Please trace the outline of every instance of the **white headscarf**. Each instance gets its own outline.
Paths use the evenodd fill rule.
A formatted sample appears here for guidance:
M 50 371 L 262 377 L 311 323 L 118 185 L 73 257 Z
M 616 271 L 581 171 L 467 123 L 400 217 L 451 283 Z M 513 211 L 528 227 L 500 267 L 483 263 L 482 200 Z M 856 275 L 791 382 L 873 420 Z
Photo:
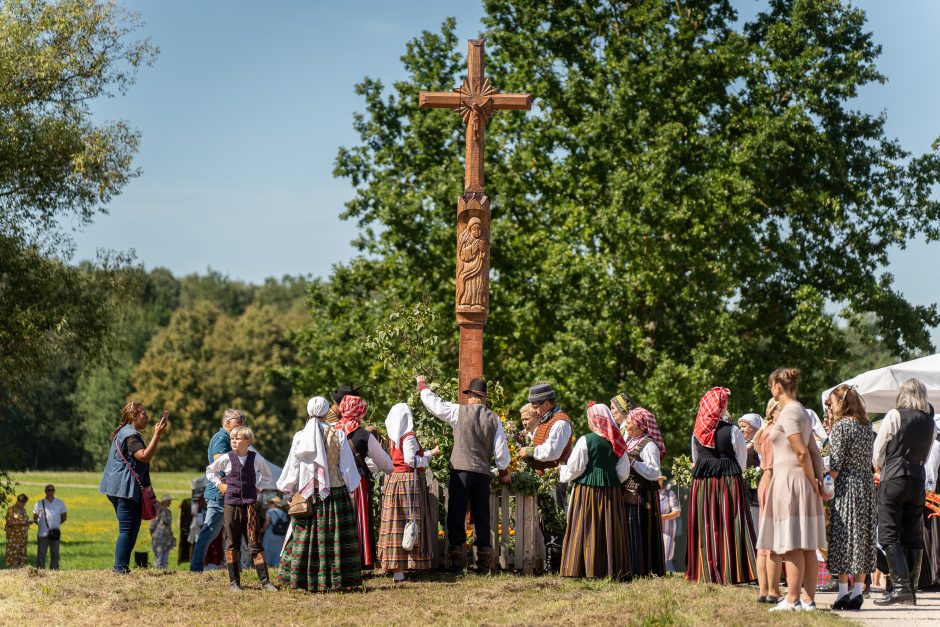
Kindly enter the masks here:
M 294 456 L 299 466 L 298 484 L 301 495 L 305 498 L 309 498 L 315 491 L 319 493 L 321 499 L 326 499 L 330 492 L 327 470 L 327 451 L 320 423 L 318 418 L 326 414 L 329 408 L 329 402 L 324 397 L 313 397 L 308 401 L 307 408 L 308 414 L 311 418 L 301 432 L 301 436 L 294 452 Z
M 738 423 L 744 422 L 752 427 L 756 430 L 759 430 L 763 425 L 763 421 L 760 415 L 755 413 L 748 413 L 743 415 L 738 419 Z
M 410 409 L 406 403 L 398 403 L 391 408 L 385 422 L 386 428 L 390 442 L 397 448 L 401 446 L 401 437 L 406 434 L 414 430 L 413 417 Z

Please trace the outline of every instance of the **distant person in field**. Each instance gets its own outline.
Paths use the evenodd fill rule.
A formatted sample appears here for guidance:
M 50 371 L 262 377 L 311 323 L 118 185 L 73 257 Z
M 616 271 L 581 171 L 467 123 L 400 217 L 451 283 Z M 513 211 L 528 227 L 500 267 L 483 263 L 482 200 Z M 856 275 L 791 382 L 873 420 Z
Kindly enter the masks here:
M 55 497 L 55 486 L 50 484 L 45 487 L 45 498 L 41 500 L 34 506 L 33 515 L 34 522 L 38 524 L 38 537 L 37 568 L 41 569 L 45 568 L 45 561 L 47 550 L 50 554 L 50 570 L 59 570 L 59 552 L 61 533 L 61 525 L 66 522 L 67 514 L 66 507 L 63 501 Z
M 283 508 L 283 500 L 278 496 L 274 496 L 268 499 L 264 523 L 262 527 L 264 552 L 269 566 L 277 568 L 280 563 L 280 555 L 290 522 L 290 518 Z
M 155 567 L 161 569 L 167 569 L 169 555 L 176 542 L 173 532 L 172 512 L 170 508 L 172 498 L 168 495 L 164 495 L 161 501 L 161 509 L 151 521 L 149 526 L 152 542 L 152 548 L 155 558 Z
M 122 409 L 120 424 L 111 435 L 112 440 L 99 489 L 101 493 L 106 494 L 113 505 L 119 526 L 119 533 L 116 541 L 114 571 L 120 573 L 129 572 L 130 557 L 136 542 L 141 523 L 141 489 L 151 486 L 149 469 L 161 436 L 169 425 L 167 411 L 154 427 L 154 432 L 149 445 L 145 445 L 140 431 L 148 426 L 149 418 L 143 404 L 131 401 Z
M 28 498 L 26 494 L 19 494 L 16 503 L 8 508 L 5 520 L 5 529 L 7 541 L 6 545 L 5 560 L 6 568 L 16 568 L 26 566 L 27 562 L 28 528 L 32 523 L 25 508 Z
M 190 572 L 202 572 L 205 567 L 205 561 L 208 548 L 215 540 L 222 528 L 224 511 L 222 495 L 212 483 L 207 483 L 204 494 L 206 509 L 202 527 L 196 538 L 190 563 Z M 245 425 L 246 419 L 245 413 L 238 409 L 230 408 L 224 412 L 219 431 L 214 434 L 208 445 L 208 463 L 210 464 L 231 452 L 230 432 L 236 427 Z
M 239 554 L 243 537 L 251 553 L 252 561 L 256 571 L 263 591 L 277 591 L 270 582 L 259 527 L 257 508 L 258 486 L 271 482 L 271 472 L 265 460 L 249 448 L 254 438 L 252 430 L 244 425 L 233 429 L 231 433 L 232 452 L 218 458 L 206 468 L 206 479 L 222 493 L 224 500 L 224 525 L 226 536 L 226 558 L 230 582 L 230 591 L 240 591 L 240 565 Z

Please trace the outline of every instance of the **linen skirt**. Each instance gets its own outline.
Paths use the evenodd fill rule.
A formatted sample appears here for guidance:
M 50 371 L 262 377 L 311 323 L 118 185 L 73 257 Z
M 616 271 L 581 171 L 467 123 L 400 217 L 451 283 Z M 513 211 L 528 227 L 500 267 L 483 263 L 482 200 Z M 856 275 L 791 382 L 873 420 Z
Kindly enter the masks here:
M 721 584 L 740 584 L 756 580 L 756 564 L 754 544 L 754 532 L 746 490 L 741 474 L 715 477 L 705 477 L 693 479 L 689 503 L 690 510 L 687 543 L 687 563 L 686 578 L 691 581 Z
M 314 516 L 307 518 L 294 518 L 291 534 L 281 557 L 278 580 L 282 586 L 316 592 L 347 590 L 361 587 L 362 578 L 356 517 L 349 494 L 344 486 L 333 488 L 325 500 L 317 500 L 314 507 Z
M 562 577 L 624 578 L 630 575 L 630 561 L 629 546 L 626 533 L 626 512 L 623 502 L 623 492 L 621 486 L 603 487 L 589 486 L 575 483 L 571 493 L 566 531 L 564 537 L 560 573 Z
M 624 499 L 627 521 L 627 532 L 631 565 L 631 571 L 634 576 L 646 576 L 650 575 L 661 576 L 665 575 L 665 551 L 662 539 L 662 523 L 659 503 L 658 490 L 639 490 L 639 504 L 630 504 Z
M 775 463 L 765 499 L 764 511 L 760 521 L 757 544 L 757 548 L 781 555 L 793 550 L 818 550 L 827 548 L 824 507 L 822 501 L 811 482 L 798 464 L 787 464 Z
M 414 474 L 410 472 L 395 472 L 388 478 L 383 496 L 381 519 L 377 547 L 377 561 L 384 570 L 418 570 L 431 569 L 433 565 L 433 547 L 437 539 L 437 525 L 432 521 L 424 472 L 419 471 L 415 487 L 413 489 Z M 417 522 L 418 532 L 415 544 L 411 551 L 407 551 L 401 546 L 405 525 L 414 518 Z

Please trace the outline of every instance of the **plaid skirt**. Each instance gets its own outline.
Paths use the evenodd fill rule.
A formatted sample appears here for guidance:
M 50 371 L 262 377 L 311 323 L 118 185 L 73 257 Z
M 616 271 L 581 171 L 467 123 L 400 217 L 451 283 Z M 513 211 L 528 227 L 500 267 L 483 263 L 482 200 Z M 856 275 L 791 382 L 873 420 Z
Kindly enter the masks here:
M 362 577 L 356 517 L 349 494 L 344 487 L 333 488 L 325 500 L 317 500 L 312 518 L 293 518 L 292 532 L 282 553 L 278 577 L 279 583 L 283 586 L 315 592 L 347 590 L 361 587 Z
M 414 570 L 431 569 L 433 565 L 433 543 L 437 541 L 437 526 L 432 520 L 428 499 L 426 479 L 424 473 L 419 471 L 417 479 L 417 489 L 413 490 L 412 485 L 414 474 L 410 472 L 396 472 L 391 475 L 386 484 L 382 502 L 381 522 L 377 547 L 377 560 L 385 570 Z M 412 507 L 417 507 L 416 518 L 418 525 L 418 536 L 412 551 L 405 551 L 402 547 L 402 539 L 405 526 L 412 519 Z

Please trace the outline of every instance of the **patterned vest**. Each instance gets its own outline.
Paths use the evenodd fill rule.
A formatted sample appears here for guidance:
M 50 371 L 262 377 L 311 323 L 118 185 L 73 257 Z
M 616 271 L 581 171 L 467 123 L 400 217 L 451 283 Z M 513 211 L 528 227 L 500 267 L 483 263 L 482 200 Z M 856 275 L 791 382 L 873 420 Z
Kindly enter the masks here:
M 224 481 L 227 486 L 223 501 L 227 505 L 245 505 L 254 504 L 257 498 L 256 481 L 255 463 L 255 454 L 252 450 L 248 452 L 244 465 L 242 465 L 237 454 L 232 450 L 228 455 L 231 466 L 231 472 L 224 477 Z
M 626 454 L 630 457 L 631 463 L 631 469 L 630 474 L 624 485 L 627 501 L 632 504 L 636 504 L 640 502 L 639 493 L 646 490 L 659 490 L 659 482 L 654 480 L 649 480 L 642 476 L 632 467 L 632 463 L 640 458 L 640 454 L 647 444 L 653 442 L 652 437 L 644 436 L 637 445 L 632 450 L 628 450 Z
M 570 419 L 568 415 L 559 410 L 548 419 L 538 425 L 533 436 L 532 446 L 538 446 L 544 443 L 548 438 L 552 427 L 556 422 L 563 421 L 570 423 Z M 559 459 L 546 461 L 532 460 L 531 465 L 536 470 L 537 474 L 541 476 L 546 469 L 554 468 L 567 461 L 572 447 L 570 437 Z

